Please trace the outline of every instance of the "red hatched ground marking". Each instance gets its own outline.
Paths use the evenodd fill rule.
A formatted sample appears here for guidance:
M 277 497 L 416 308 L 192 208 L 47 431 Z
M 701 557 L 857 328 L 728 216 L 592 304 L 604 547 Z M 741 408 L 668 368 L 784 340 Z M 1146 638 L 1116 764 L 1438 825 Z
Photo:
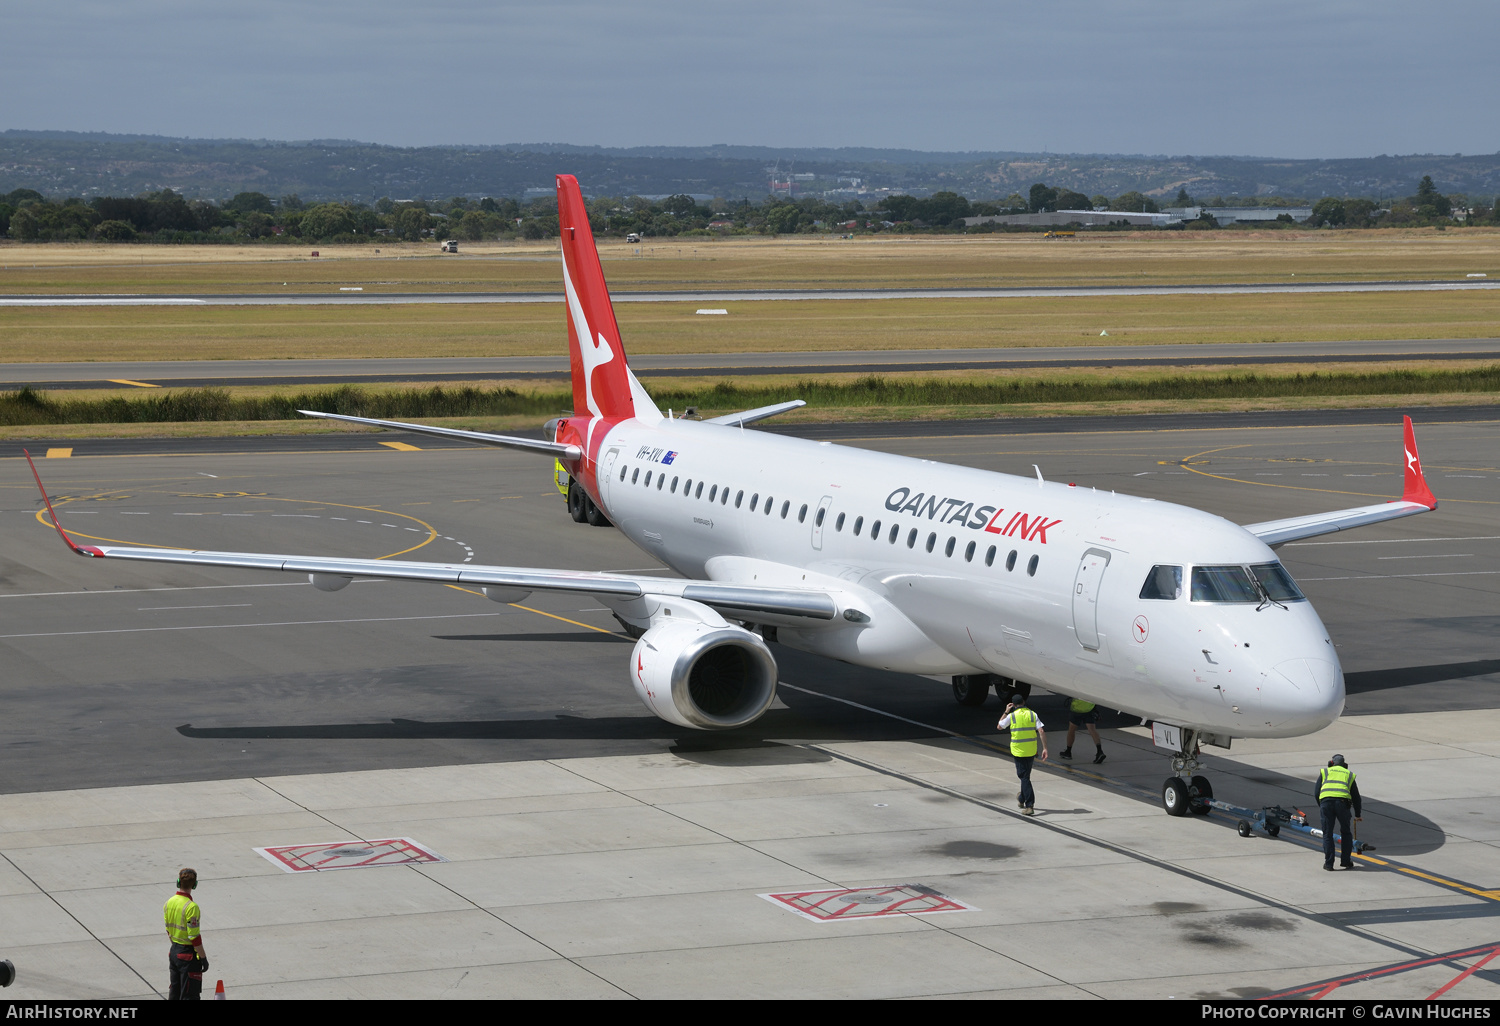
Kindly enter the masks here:
M 822 922 L 979 910 L 975 907 L 948 897 L 919 883 L 899 885 L 761 894 L 762 898 L 811 920 Z
M 296 873 L 384 866 L 441 863 L 449 860 L 409 838 L 395 838 L 366 841 L 348 841 L 278 846 L 253 849 L 258 853 L 287 872 Z

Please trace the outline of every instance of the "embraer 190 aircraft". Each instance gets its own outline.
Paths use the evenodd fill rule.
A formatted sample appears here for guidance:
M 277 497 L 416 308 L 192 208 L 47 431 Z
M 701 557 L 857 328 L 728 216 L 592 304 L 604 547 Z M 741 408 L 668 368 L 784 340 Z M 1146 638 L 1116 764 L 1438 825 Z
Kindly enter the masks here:
M 768 640 L 862 666 L 952 678 L 957 701 L 978 706 L 992 687 L 1026 692 L 1034 685 L 1140 716 L 1175 756 L 1161 795 L 1167 812 L 1206 811 L 1210 782 L 1195 774 L 1201 743 L 1227 746 L 1233 737 L 1290 737 L 1320 730 L 1341 715 L 1344 677 L 1327 629 L 1272 550 L 1282 543 L 1429 511 L 1437 505 L 1423 477 L 1409 417 L 1405 422 L 1405 494 L 1395 502 L 1243 526 L 1185 506 L 957 466 L 745 430 L 742 426 L 803 404 L 792 402 L 703 421 L 663 416 L 629 369 L 577 180 L 559 175 L 557 192 L 575 409 L 541 440 L 304 411 L 315 416 L 529 451 L 560 461 L 569 476 L 574 518 L 614 524 L 631 542 L 682 575 L 681 579 L 527 568 L 80 545 L 57 529 L 74 552 L 91 557 L 305 572 L 317 588 L 333 593 L 357 577 L 468 584 L 498 602 L 516 602 L 533 592 L 583 592 L 608 606 L 637 641 L 626 672 L 650 711 L 680 728 L 735 728 L 754 722 L 773 703 L 778 671 Z

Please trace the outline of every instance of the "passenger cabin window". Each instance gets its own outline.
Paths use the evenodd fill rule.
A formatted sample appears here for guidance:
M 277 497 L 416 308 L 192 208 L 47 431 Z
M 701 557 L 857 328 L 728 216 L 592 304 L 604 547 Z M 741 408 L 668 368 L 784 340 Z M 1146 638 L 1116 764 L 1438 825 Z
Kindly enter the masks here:
M 987 551 L 985 559 L 986 566 L 992 566 L 998 549 L 994 546 L 990 546 Z
M 711 487 L 709 494 L 709 502 L 714 502 L 718 491 L 718 487 L 719 486 L 715 485 Z
M 782 519 L 786 519 L 788 515 L 790 505 L 789 500 L 784 500 L 781 507 L 780 516 Z
M 1152 568 L 1139 594 L 1139 598 L 1155 600 L 1174 600 L 1180 597 L 1182 589 L 1182 566 L 1158 565 Z
M 758 505 L 759 497 L 758 492 L 752 495 L 749 508 L 751 512 L 756 512 Z
M 860 536 L 863 524 L 863 516 L 857 517 L 853 527 L 853 532 L 856 537 Z
M 878 540 L 881 533 L 881 521 L 877 520 L 872 524 L 870 537 L 874 540 Z M 856 533 L 858 533 L 858 525 L 856 525 Z
M 624 481 L 629 469 L 627 466 L 622 466 L 619 477 L 619 480 L 623 482 Z
M 835 532 L 841 532 L 847 515 L 841 512 L 836 519 L 835 528 Z
M 721 494 L 720 501 L 721 505 L 727 505 L 729 497 L 729 491 L 726 485 Z M 744 494 L 741 491 L 741 496 Z
M 648 471 L 645 476 L 644 483 L 644 487 L 649 487 L 653 476 L 651 471 Z
M 890 544 L 895 544 L 899 534 L 899 524 L 892 524 L 891 526 L 888 540 Z
M 907 544 L 909 549 L 914 548 L 917 539 L 918 533 L 917 529 L 914 528 L 909 531 L 907 539 Z
M 636 468 L 633 473 L 631 477 L 631 483 L 635 484 L 639 481 L 640 472 L 639 468 Z
M 697 486 L 694 496 L 696 498 L 702 498 L 704 486 L 704 483 L 700 481 Z
M 1008 555 L 1005 564 L 1006 571 L 1013 571 L 1017 557 L 1017 550 L 1011 550 Z
M 657 489 L 661 491 L 666 482 L 665 474 L 660 474 L 657 479 Z
M 826 507 L 820 507 L 815 516 L 815 526 L 821 527 L 824 521 L 826 514 Z
M 1268 563 L 1249 566 L 1250 571 L 1263 586 L 1267 596 L 1276 601 L 1305 601 L 1305 597 L 1284 567 L 1278 563 Z
M 965 558 L 966 562 L 972 562 L 976 549 L 977 542 L 970 541 L 966 547 L 965 552 Z
M 678 485 L 680 478 L 675 476 L 674 477 L 671 484 L 670 491 L 672 494 L 676 493 Z
M 1243 566 L 1229 565 L 1225 566 L 1196 566 L 1192 568 L 1191 587 L 1191 600 L 1197 602 L 1224 603 L 1255 603 L 1261 601 L 1261 597 L 1251 577 Z
M 799 523 L 804 522 L 808 509 L 808 504 L 803 504 L 800 509 L 797 518 Z
M 736 508 L 740 508 L 744 497 L 744 492 L 741 490 L 736 493 L 735 502 Z
M 1027 566 L 1027 572 L 1028 576 L 1035 576 L 1039 562 L 1039 555 L 1033 555 L 1030 559 Z

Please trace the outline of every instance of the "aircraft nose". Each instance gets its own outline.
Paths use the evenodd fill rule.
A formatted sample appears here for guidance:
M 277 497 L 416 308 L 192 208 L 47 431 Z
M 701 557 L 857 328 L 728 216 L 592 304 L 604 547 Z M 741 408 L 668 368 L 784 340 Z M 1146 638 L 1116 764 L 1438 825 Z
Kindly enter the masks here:
M 1318 656 L 1286 659 L 1272 667 L 1281 679 L 1272 700 L 1266 704 L 1275 728 L 1303 733 L 1315 731 L 1334 722 L 1342 712 L 1345 700 L 1344 680 L 1341 668 L 1337 662 Z

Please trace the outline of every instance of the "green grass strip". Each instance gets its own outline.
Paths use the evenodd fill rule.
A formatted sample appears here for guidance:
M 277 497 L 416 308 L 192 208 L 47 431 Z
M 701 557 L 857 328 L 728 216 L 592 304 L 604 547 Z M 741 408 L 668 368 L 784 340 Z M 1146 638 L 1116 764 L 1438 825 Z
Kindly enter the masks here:
M 872 375 L 849 382 L 807 380 L 788 385 L 758 387 L 726 382 L 703 388 L 657 388 L 651 394 L 660 406 L 681 409 L 691 406 L 715 410 L 748 408 L 799 398 L 815 407 L 942 406 L 1271 398 L 1490 392 L 1500 394 L 1500 365 L 1461 370 L 1397 370 L 1366 374 L 1313 372 L 1290 375 L 1232 374 L 1208 377 L 1165 377 L 1153 379 L 1007 380 L 893 379 Z M 237 396 L 225 389 L 205 388 L 85 400 L 60 399 L 27 387 L 0 395 L 0 425 L 296 420 L 298 408 L 385 419 L 523 415 L 551 416 L 572 404 L 571 390 L 523 391 L 507 388 L 436 387 L 381 390 L 344 386 L 285 395 Z

